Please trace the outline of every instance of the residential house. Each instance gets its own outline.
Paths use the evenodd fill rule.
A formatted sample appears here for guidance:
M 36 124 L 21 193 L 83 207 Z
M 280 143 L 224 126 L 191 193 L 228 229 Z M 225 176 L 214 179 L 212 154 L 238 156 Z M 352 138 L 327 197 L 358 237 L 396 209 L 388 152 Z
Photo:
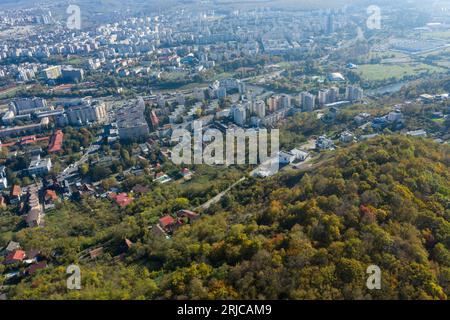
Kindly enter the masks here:
M 361 113 L 355 117 L 354 120 L 357 125 L 361 125 L 365 123 L 370 119 L 371 115 L 367 113 Z
M 123 208 L 129 205 L 133 202 L 134 198 L 130 197 L 125 193 L 116 194 L 114 193 L 110 193 L 109 197 L 110 199 L 115 201 L 121 208 Z
M 179 210 L 177 213 L 177 217 L 182 218 L 187 218 L 189 223 L 191 223 L 194 221 L 195 221 L 200 218 L 200 215 L 198 213 L 188 210 L 182 209 L 184 210 Z
M 414 137 L 427 137 L 427 132 L 424 130 L 420 129 L 420 130 L 411 131 L 407 132 L 407 135 Z
M 160 172 L 155 175 L 155 181 L 160 183 L 162 184 L 170 182 L 172 179 L 167 175 L 163 172 Z
M 139 184 L 137 185 L 132 189 L 134 193 L 141 195 L 143 195 L 149 192 L 151 190 L 146 186 L 144 186 Z
M 40 251 L 38 250 L 33 249 L 31 250 L 26 251 L 26 259 L 24 262 L 28 264 L 32 264 L 38 262 L 39 257 L 40 255 Z
M 341 133 L 340 137 L 340 141 L 343 143 L 349 143 L 355 141 L 355 137 L 352 133 L 348 131 L 345 131 Z
M 35 274 L 38 270 L 41 270 L 47 268 L 47 262 L 43 261 L 38 263 L 33 264 L 26 269 L 25 272 L 26 274 L 31 275 Z
M 21 247 L 19 243 L 18 242 L 10 241 L 7 246 L 3 251 L 2 253 L 6 255 L 10 254 L 10 253 L 20 249 Z
M 186 180 L 190 180 L 192 177 L 192 172 L 187 168 L 183 168 L 180 172 L 181 176 Z
M 13 185 L 13 187 L 12 187 L 9 199 L 9 203 L 13 205 L 17 204 L 21 201 L 22 191 L 21 187 L 17 185 Z
M 176 222 L 176 220 L 172 217 L 167 215 L 159 219 L 159 226 L 166 232 L 170 232 L 172 227 Z
M 327 150 L 332 149 L 334 148 L 334 144 L 332 140 L 329 139 L 324 136 L 321 136 L 317 139 L 316 144 L 316 148 L 320 150 Z
M 419 100 L 420 100 L 425 103 L 432 103 L 434 101 L 435 97 L 433 95 L 427 94 L 423 94 L 419 96 Z
M 14 251 L 10 253 L 7 255 L 3 264 L 7 265 L 9 264 L 13 264 L 18 262 L 22 262 L 25 258 L 26 254 L 25 251 L 21 250 L 14 250 Z
M 58 197 L 55 190 L 47 189 L 44 194 L 44 199 L 46 204 L 53 204 L 58 201 Z
M 84 184 L 78 183 L 76 185 L 78 193 L 79 193 L 81 197 L 83 195 L 92 196 L 96 194 L 96 190 L 95 189 L 92 185 L 88 184 Z
M 279 160 L 280 164 L 290 164 L 294 162 L 295 160 L 295 155 L 294 155 L 289 152 L 286 152 L 282 151 L 280 152 L 279 153 Z
M 308 152 L 307 152 L 297 149 L 294 148 L 289 152 L 295 156 L 295 160 L 298 161 L 305 161 L 309 155 Z

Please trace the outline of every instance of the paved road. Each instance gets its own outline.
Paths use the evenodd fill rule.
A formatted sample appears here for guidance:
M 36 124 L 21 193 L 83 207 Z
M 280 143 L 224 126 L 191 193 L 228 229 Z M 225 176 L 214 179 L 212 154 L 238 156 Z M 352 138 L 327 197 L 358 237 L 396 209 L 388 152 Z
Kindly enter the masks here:
M 90 155 L 94 153 L 100 149 L 101 137 L 98 137 L 95 142 L 92 143 L 88 148 L 84 150 L 83 156 L 77 161 L 66 168 L 61 172 L 60 177 L 61 179 L 65 179 L 65 178 L 78 172 L 78 168 L 83 164 L 88 161 Z
M 229 191 L 242 182 L 247 179 L 244 177 L 242 177 L 242 178 L 233 184 L 228 188 L 224 191 L 220 193 L 202 205 L 194 209 L 195 210 L 203 209 L 207 209 L 212 205 L 218 203 Z

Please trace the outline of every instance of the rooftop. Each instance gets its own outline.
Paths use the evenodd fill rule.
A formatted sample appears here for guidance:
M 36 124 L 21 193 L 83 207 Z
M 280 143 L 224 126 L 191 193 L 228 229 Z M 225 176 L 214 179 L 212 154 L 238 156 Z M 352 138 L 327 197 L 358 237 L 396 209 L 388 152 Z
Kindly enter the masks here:
M 11 190 L 11 196 L 14 197 L 18 197 L 22 195 L 22 190 L 20 186 L 16 185 L 14 185 Z
M 62 144 L 64 135 L 62 131 L 61 130 L 57 130 L 53 136 L 52 136 L 49 147 L 48 152 L 51 153 L 57 152 L 61 151 L 62 147 Z
M 160 227 L 166 228 L 171 225 L 175 223 L 175 219 L 170 216 L 165 216 L 159 219 L 159 224 L 162 226 Z

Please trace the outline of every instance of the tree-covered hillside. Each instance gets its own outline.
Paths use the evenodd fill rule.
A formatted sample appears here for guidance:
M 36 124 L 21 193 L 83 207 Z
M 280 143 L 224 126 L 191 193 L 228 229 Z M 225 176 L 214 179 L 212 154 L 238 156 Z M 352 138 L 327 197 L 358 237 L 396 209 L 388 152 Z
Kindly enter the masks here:
M 83 299 L 155 299 L 160 298 L 225 299 L 447 299 L 450 295 L 450 148 L 425 139 L 415 139 L 402 136 L 380 137 L 339 150 L 319 167 L 308 172 L 286 171 L 267 181 L 249 178 L 206 212 L 201 212 L 202 218 L 190 225 L 183 226 L 169 239 L 154 236 L 149 229 L 157 217 L 187 205 L 182 190 L 158 190 L 147 196 L 125 211 L 110 207 L 101 200 L 84 199 L 80 205 L 66 204 L 50 217 L 43 228 L 22 230 L 11 235 L 25 247 L 40 247 L 50 262 L 47 269 L 41 270 L 10 287 L 10 297 L 21 299 L 58 299 L 62 298 Z M 71 263 L 79 264 L 82 274 L 82 291 L 67 291 L 65 267 Z M 371 265 L 378 265 L 383 273 L 381 290 L 366 289 L 366 268 Z M 94 260 L 84 258 L 82 251 L 100 244 L 106 249 L 104 255 Z M 126 238 L 134 242 L 130 250 L 121 251 L 121 241 Z

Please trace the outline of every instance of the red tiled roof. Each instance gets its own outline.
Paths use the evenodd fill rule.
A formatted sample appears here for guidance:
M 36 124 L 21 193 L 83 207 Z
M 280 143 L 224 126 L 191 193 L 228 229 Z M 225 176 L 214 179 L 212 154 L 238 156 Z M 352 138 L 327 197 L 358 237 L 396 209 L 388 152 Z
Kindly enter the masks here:
M 27 138 L 22 138 L 19 143 L 20 143 L 20 145 L 32 144 L 40 141 L 44 141 L 49 139 L 49 137 L 39 137 L 39 138 L 35 136 L 31 136 Z
M 153 126 L 158 126 L 159 122 L 159 120 L 154 110 L 152 110 L 151 115 L 151 121 Z
M 48 151 L 50 153 L 57 152 L 61 151 L 62 147 L 62 144 L 64 135 L 62 131 L 61 130 L 57 130 L 51 139 Z
M 54 201 L 58 200 L 58 197 L 55 191 L 49 189 L 45 191 L 45 195 L 44 196 L 46 200 L 50 200 Z
M 5 260 L 6 262 L 17 261 L 21 261 L 25 258 L 26 254 L 25 251 L 21 250 L 15 250 L 8 255 Z
M 121 193 L 116 196 L 115 195 L 115 200 L 117 204 L 121 207 L 125 207 L 132 203 L 133 202 L 133 198 L 131 198 L 125 193 Z
M 21 186 L 15 185 L 12 188 L 11 192 L 11 196 L 12 196 L 16 197 L 21 196 L 22 192 L 21 188 L 19 187 Z
M 175 223 L 175 219 L 170 216 L 165 216 L 159 219 L 159 224 L 162 226 L 160 227 L 166 228 L 171 225 Z
M 24 136 L 20 138 L 20 142 L 32 140 L 36 140 L 36 135 L 31 135 L 29 136 Z

